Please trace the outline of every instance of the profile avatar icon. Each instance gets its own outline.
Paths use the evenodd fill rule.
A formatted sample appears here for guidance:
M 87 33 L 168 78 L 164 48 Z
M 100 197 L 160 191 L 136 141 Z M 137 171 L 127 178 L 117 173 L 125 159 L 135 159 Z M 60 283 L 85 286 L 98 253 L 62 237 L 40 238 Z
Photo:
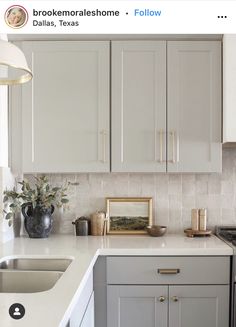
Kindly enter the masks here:
M 15 5 L 8 8 L 5 13 L 5 20 L 6 24 L 12 28 L 21 28 L 27 23 L 28 19 L 28 14 L 27 10 L 23 7 L 18 5 Z
M 20 310 L 18 307 L 14 307 L 16 308 L 13 310 L 15 310 L 13 314 L 14 316 L 18 316 L 21 315 Z
M 19 303 L 15 303 L 11 305 L 9 309 L 9 313 L 10 317 L 16 320 L 22 319 L 24 317 L 25 313 L 25 309 L 23 305 Z

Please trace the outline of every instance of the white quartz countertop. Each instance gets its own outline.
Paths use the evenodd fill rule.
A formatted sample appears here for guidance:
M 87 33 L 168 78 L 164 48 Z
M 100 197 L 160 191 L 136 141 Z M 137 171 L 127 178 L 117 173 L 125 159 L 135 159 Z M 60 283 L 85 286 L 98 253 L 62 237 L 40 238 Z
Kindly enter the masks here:
M 184 235 L 170 235 L 162 237 L 136 236 L 113 236 L 97 237 L 93 236 L 83 237 L 78 237 L 70 235 L 52 235 L 47 239 L 30 239 L 26 237 L 17 238 L 0 246 L 0 261 L 7 257 L 44 257 L 71 258 L 74 260 L 52 289 L 44 292 L 34 293 L 0 293 L 0 327 L 12 327 L 16 326 L 21 327 L 65 327 L 68 320 L 86 281 L 99 255 L 130 255 L 134 256 L 138 255 L 147 256 L 227 256 L 233 254 L 233 250 L 225 243 L 214 236 L 203 238 L 188 238 Z M 9 307 L 14 303 L 21 303 L 25 308 L 25 316 L 19 320 L 15 320 L 10 317 L 8 313 Z

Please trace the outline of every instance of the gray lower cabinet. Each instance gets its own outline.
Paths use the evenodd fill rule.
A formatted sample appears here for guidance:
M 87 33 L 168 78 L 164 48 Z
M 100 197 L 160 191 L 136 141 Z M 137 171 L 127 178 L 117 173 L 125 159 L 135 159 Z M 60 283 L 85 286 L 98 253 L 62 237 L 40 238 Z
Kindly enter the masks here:
M 184 286 L 169 286 L 169 327 L 227 327 L 229 324 L 229 287 L 224 285 L 212 285 Z
M 168 301 L 166 300 L 168 297 L 168 286 L 135 286 L 109 285 L 107 291 L 107 302 L 108 306 L 107 327 L 112 327 L 167 327 L 168 317 Z M 161 299 L 165 299 L 163 303 Z
M 192 327 L 224 327 L 228 326 L 228 298 L 229 294 L 228 290 L 228 286 L 223 285 L 197 286 L 138 286 L 116 285 L 109 285 L 107 290 L 108 316 L 108 327 Z
M 229 257 L 125 257 L 107 257 L 107 327 L 229 327 L 229 284 L 230 272 L 229 274 L 230 262 Z

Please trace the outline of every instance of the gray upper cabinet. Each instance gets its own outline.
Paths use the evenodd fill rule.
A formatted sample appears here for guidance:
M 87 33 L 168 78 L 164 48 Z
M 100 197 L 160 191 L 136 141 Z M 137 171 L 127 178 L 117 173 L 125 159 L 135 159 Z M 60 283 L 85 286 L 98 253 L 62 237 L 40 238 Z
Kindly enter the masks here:
M 217 41 L 174 41 L 168 43 L 167 59 L 168 75 L 167 93 L 168 131 L 167 135 L 168 153 L 168 165 L 167 170 L 170 172 L 220 172 L 222 159 L 221 151 L 222 147 L 221 142 L 221 42 Z
M 12 115 L 11 122 L 12 136 L 11 165 L 14 171 L 23 171 L 24 173 L 83 172 L 220 172 L 222 168 L 221 129 L 221 41 L 148 41 L 112 41 L 110 55 L 110 41 L 46 41 L 22 42 L 22 46 L 34 76 L 32 81 L 22 86 L 22 100 L 20 92 L 13 88 L 11 99 Z
M 112 44 L 112 171 L 117 172 L 166 172 L 165 153 L 166 99 L 166 41 L 114 41 Z
M 125 41 L 112 43 L 112 171 L 129 172 L 220 172 L 222 155 L 221 150 L 221 42 L 217 41 Z
M 32 81 L 23 86 L 22 103 L 23 155 L 23 172 L 110 172 L 109 117 L 109 42 L 95 41 L 89 42 L 85 41 L 79 42 L 75 41 L 41 42 L 23 42 L 23 48 L 34 76 Z

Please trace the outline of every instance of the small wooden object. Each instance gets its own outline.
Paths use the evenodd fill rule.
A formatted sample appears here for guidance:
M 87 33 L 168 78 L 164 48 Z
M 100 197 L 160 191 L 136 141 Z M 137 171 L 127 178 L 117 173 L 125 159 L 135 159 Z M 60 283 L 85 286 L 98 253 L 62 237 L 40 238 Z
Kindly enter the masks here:
M 100 211 L 98 211 L 93 214 L 92 213 L 91 220 L 91 234 L 95 236 L 100 236 L 104 235 L 104 229 L 105 213 Z
M 195 237 L 210 236 L 212 233 L 212 231 L 210 230 L 201 231 L 199 230 L 185 229 L 184 231 L 188 237 Z

